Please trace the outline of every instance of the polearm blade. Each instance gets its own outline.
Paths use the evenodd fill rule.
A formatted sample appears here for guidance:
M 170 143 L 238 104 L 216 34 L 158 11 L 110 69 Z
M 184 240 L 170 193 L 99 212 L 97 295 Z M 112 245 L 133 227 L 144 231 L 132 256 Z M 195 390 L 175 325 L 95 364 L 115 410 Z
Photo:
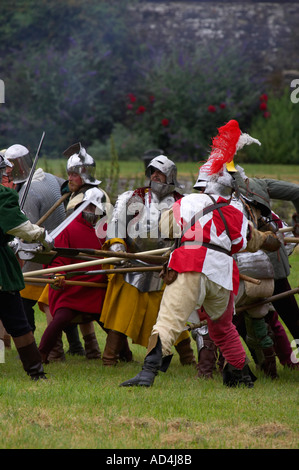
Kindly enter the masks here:
M 29 176 L 27 182 L 26 186 L 19 205 L 21 210 L 23 209 L 25 203 L 30 187 L 33 176 L 35 171 L 41 148 L 45 136 L 45 132 L 43 130 L 43 133 L 37 150 Z

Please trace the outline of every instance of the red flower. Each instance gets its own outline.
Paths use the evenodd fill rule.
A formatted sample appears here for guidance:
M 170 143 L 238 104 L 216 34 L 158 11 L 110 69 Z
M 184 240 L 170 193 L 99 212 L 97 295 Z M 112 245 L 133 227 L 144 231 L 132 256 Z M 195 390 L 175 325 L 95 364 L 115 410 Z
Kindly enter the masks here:
M 140 105 L 136 111 L 137 114 L 143 114 L 146 110 L 146 108 L 145 107 L 141 105 L 141 107 Z
M 165 118 L 164 117 L 161 121 L 162 126 L 166 127 L 169 126 L 169 119 Z
M 128 96 L 129 99 L 131 103 L 134 103 L 136 101 L 136 97 L 133 93 L 129 93 Z
M 226 108 L 226 104 L 224 103 L 220 103 L 219 107 L 222 109 L 225 109 Z
M 266 101 L 268 101 L 268 97 L 267 94 L 262 94 L 260 97 L 260 101 L 268 102 Z
M 212 113 L 216 112 L 216 107 L 213 105 L 209 105 L 208 107 L 208 111 Z
M 267 110 L 267 103 L 265 102 L 261 102 L 259 108 L 260 106 L 260 110 L 264 111 Z
M 263 114 L 263 117 L 267 119 L 270 118 L 271 114 L 269 111 L 265 111 Z
M 130 103 L 128 104 L 127 105 L 127 109 L 131 109 L 129 110 L 133 109 L 133 105 Z

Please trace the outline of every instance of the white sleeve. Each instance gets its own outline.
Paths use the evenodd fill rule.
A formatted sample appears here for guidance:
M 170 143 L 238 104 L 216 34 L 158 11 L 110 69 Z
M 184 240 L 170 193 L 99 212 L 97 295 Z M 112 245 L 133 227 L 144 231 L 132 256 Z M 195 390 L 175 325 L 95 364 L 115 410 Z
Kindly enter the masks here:
M 45 234 L 45 230 L 44 228 L 32 223 L 29 220 L 13 228 L 6 232 L 9 234 L 22 239 L 25 241 L 29 242 L 34 241 L 42 241 L 44 238 Z

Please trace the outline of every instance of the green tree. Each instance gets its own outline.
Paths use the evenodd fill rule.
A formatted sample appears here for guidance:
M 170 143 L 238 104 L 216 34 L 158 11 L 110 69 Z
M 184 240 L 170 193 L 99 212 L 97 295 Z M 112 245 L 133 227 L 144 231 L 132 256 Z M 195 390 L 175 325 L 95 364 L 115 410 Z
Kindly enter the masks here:
M 261 141 L 261 146 L 249 146 L 245 148 L 246 156 L 246 161 L 251 163 L 286 164 L 299 164 L 299 142 L 298 138 L 299 132 L 299 103 L 293 103 L 290 98 L 291 90 L 287 87 L 280 96 L 269 95 L 269 99 L 265 94 L 264 99 L 262 94 L 260 105 L 261 109 L 259 114 L 254 118 L 250 130 L 250 134 Z

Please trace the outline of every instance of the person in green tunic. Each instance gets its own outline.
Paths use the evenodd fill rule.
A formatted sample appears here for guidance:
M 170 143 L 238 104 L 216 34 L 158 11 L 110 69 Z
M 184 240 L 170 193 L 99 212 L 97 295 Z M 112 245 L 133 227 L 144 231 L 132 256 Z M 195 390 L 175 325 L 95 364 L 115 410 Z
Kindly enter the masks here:
M 46 378 L 43 367 L 40 354 L 36 344 L 32 330 L 25 313 L 19 291 L 24 289 L 25 285 L 23 275 L 17 258 L 12 248 L 9 243 L 17 237 L 29 242 L 41 242 L 45 249 L 51 248 L 47 241 L 48 236 L 44 229 L 30 222 L 20 209 L 18 193 L 13 189 L 5 187 L 0 184 L 0 318 L 6 330 L 12 337 L 24 369 L 26 373 L 30 376 L 32 380 L 37 380 Z M 13 165 L 0 154 L 0 183 L 2 182 L 2 176 L 5 172 L 7 167 L 11 167 Z

